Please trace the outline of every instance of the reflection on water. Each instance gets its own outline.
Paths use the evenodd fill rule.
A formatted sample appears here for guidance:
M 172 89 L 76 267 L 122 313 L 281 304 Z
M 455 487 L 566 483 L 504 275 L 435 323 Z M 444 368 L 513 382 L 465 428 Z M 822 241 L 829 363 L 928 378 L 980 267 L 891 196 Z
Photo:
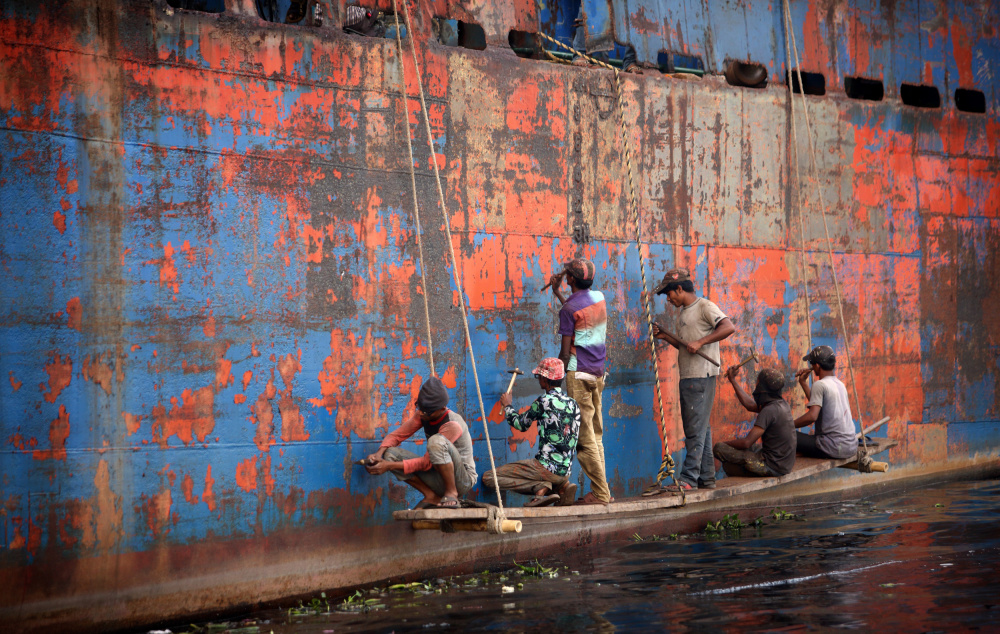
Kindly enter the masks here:
M 729 630 L 808 630 L 835 628 L 893 631 L 996 629 L 1000 608 L 1000 481 L 943 484 L 877 500 L 795 510 L 804 519 L 777 521 L 768 516 L 763 526 L 712 537 L 697 535 L 671 540 L 650 536 L 606 546 L 587 555 L 567 553 L 541 563 L 558 570 L 558 577 L 540 578 L 509 571 L 443 580 L 433 580 L 425 587 L 373 595 L 386 608 L 368 613 L 338 613 L 290 618 L 284 610 L 253 615 L 262 632 L 301 634 L 325 632 L 533 631 L 680 631 L 722 628 Z

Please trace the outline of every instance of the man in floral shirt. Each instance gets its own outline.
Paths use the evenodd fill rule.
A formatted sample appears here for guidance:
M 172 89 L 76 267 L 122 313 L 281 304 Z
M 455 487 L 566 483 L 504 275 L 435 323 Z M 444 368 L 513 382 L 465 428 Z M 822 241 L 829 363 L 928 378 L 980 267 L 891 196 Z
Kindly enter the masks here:
M 494 479 L 501 490 L 511 490 L 534 497 L 524 506 L 534 507 L 550 505 L 558 501 L 560 505 L 574 504 L 577 486 L 569 481 L 570 469 L 576 449 L 580 427 L 580 411 L 576 402 L 560 388 L 565 375 L 564 365 L 559 358 L 545 358 L 533 371 L 544 393 L 521 415 L 511 405 L 512 401 L 510 393 L 501 394 L 500 401 L 504 408 L 506 420 L 510 426 L 519 431 L 527 431 L 534 422 L 538 427 L 538 451 L 535 458 L 506 464 L 484 474 L 483 483 L 489 489 L 494 489 Z

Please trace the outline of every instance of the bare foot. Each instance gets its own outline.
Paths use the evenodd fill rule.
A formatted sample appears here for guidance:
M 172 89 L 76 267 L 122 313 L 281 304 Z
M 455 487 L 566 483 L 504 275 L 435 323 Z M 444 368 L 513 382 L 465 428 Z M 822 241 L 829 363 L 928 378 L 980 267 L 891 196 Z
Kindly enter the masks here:
M 584 58 L 578 56 L 572 60 L 571 64 L 575 66 L 588 66 L 590 62 Z
M 440 504 L 441 498 L 437 496 L 428 496 L 415 505 L 412 510 L 418 510 L 435 507 Z
M 638 65 L 632 64 L 623 72 L 635 74 L 642 75 L 643 73 L 642 69 Z

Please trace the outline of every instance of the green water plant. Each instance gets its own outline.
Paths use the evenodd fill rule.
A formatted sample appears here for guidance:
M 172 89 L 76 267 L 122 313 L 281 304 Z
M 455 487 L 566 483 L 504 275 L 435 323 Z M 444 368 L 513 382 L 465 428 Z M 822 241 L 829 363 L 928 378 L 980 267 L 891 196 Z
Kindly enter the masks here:
M 776 521 L 782 521 L 796 519 L 800 516 L 793 513 L 787 512 L 779 508 L 771 509 L 771 517 Z
M 520 564 L 515 559 L 514 563 L 518 568 L 522 574 L 530 576 L 554 578 L 558 576 L 558 571 L 554 568 L 547 567 L 543 565 L 536 559 L 533 563 L 526 564 Z

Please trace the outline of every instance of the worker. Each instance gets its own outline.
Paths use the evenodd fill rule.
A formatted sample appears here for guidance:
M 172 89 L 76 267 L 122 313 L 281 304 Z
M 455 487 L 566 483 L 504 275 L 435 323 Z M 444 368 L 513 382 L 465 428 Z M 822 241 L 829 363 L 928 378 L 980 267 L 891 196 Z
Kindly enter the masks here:
M 534 496 L 524 505 L 528 507 L 547 506 L 557 502 L 561 506 L 574 504 L 577 486 L 569 481 L 572 460 L 576 452 L 581 420 L 579 406 L 560 388 L 566 373 L 562 361 L 556 357 L 543 358 L 533 372 L 543 393 L 531 405 L 522 416 L 512 406 L 512 398 L 509 392 L 502 394 L 500 398 L 508 425 L 523 433 L 536 423 L 538 436 L 538 451 L 534 458 L 505 464 L 484 474 L 483 481 L 485 488 L 492 490 L 496 482 L 501 490 L 513 490 L 521 494 Z
M 473 447 L 467 424 L 461 416 L 447 408 L 449 397 L 443 382 L 436 377 L 431 377 L 421 386 L 416 403 L 416 412 L 395 431 L 387 435 L 376 452 L 367 457 L 366 471 L 373 475 L 381 475 L 388 471 L 423 494 L 424 498 L 415 508 L 460 508 L 459 499 L 476 484 L 477 476 L 473 455 Z M 425 432 L 427 443 L 427 455 L 421 456 L 398 446 L 422 428 Z
M 821 345 L 815 347 L 802 359 L 811 365 L 797 372 L 796 376 L 807 401 L 807 411 L 793 421 L 796 429 L 815 423 L 815 434 L 797 433 L 797 449 L 800 454 L 810 457 L 842 459 L 856 455 L 858 443 L 846 388 L 836 376 L 836 356 L 831 346 Z M 808 383 L 809 375 L 816 375 L 811 387 Z
M 713 449 L 714 458 L 721 462 L 726 476 L 781 476 L 791 472 L 795 462 L 796 434 L 790 407 L 781 395 L 786 381 L 777 369 L 765 369 L 759 373 L 752 396 L 735 380 L 740 368 L 735 366 L 727 369 L 726 376 L 732 386 L 741 405 L 748 411 L 758 414 L 752 428 L 744 437 L 717 443 Z
M 719 371 L 718 366 L 696 354 L 700 351 L 717 362 L 720 358 L 719 343 L 737 331 L 731 321 L 716 304 L 695 294 L 693 281 L 687 268 L 674 268 L 667 272 L 661 283 L 655 290 L 655 294 L 665 294 L 672 305 L 681 309 L 676 319 L 677 340 L 658 324 L 653 324 L 654 336 L 667 342 L 678 349 L 677 361 L 680 379 L 678 384 L 682 423 L 685 436 L 686 455 L 678 482 L 661 488 L 665 492 L 679 493 L 681 488 L 688 490 L 695 488 L 712 489 L 716 486 L 716 470 L 713 456 L 710 419 Z M 655 495 L 662 492 L 652 487 L 643 495 Z
M 561 337 L 560 359 L 563 363 L 566 374 L 566 391 L 579 405 L 581 420 L 577 452 L 580 467 L 591 481 L 591 490 L 579 500 L 579 504 L 609 504 L 612 500 L 606 477 L 603 438 L 602 395 L 605 379 L 607 312 L 603 293 L 592 289 L 596 272 L 596 266 L 589 260 L 578 258 L 565 263 L 563 272 L 550 276 L 549 283 L 555 296 L 562 305 L 559 314 L 559 333 Z M 562 295 L 560 287 L 564 279 L 572 290 L 568 298 Z

